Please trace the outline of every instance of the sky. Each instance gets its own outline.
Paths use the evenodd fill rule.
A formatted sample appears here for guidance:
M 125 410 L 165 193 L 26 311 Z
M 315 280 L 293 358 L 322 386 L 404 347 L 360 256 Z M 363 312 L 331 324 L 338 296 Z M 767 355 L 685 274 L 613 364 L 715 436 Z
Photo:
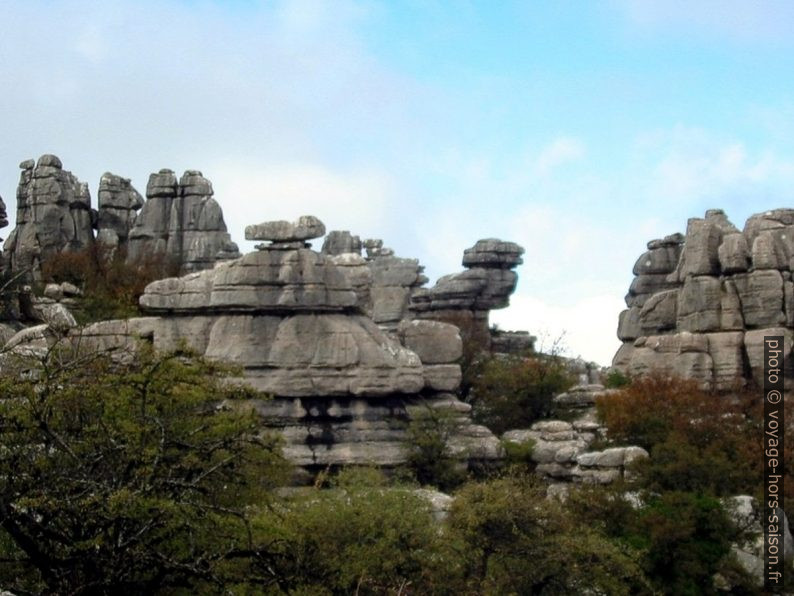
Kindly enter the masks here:
M 560 341 L 568 354 L 608 365 L 619 344 L 615 331 L 634 263 L 649 240 L 685 230 L 687 219 L 721 207 L 740 229 L 751 214 L 777 207 L 794 207 L 794 1 L 717 0 L 496 1 L 492 0 L 294 1 L 0 1 L 0 191 L 13 222 L 19 161 L 52 152 L 95 193 L 105 170 L 127 177 L 143 193 L 149 173 L 168 167 L 178 172 L 199 168 L 212 182 L 231 234 L 245 252 L 253 247 L 242 238 L 245 225 L 313 213 L 328 227 L 382 240 L 400 256 L 419 258 L 431 280 L 461 270 L 462 251 L 478 239 L 492 237 L 518 242 L 527 250 L 510 307 L 490 314 L 502 329 L 527 329 L 545 349 Z

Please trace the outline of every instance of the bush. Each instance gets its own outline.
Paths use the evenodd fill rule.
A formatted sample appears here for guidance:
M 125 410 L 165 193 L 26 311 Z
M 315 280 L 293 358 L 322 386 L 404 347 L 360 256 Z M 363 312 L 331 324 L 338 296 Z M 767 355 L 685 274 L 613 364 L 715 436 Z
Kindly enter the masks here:
M 192 357 L 156 354 L 144 347 L 122 367 L 103 354 L 76 354 L 65 348 L 52 350 L 44 361 L 21 361 L 16 372 L 6 360 L 0 383 L 0 509 L 3 533 L 0 537 L 0 585 L 11 590 L 65 594 L 146 593 L 178 587 L 197 592 L 215 589 L 227 579 L 228 564 L 250 549 L 246 507 L 266 505 L 270 490 L 281 482 L 285 466 L 276 441 L 259 433 L 259 418 L 254 412 L 217 408 L 218 402 L 252 396 L 250 391 L 227 384 L 228 370 Z
M 619 393 L 603 397 L 597 403 L 599 415 L 607 427 L 609 439 L 625 444 L 637 444 L 648 450 L 651 458 L 637 463 L 643 485 L 655 491 L 681 490 L 727 496 L 734 494 L 754 493 L 761 483 L 762 465 L 759 401 L 750 394 L 727 397 L 703 390 L 695 382 L 653 375 L 649 375 L 635 380 Z
M 300 594 L 451 594 L 460 572 L 460 566 L 454 553 L 447 548 L 431 513 L 427 502 L 409 490 L 388 487 L 378 471 L 365 469 L 341 472 L 332 489 L 311 489 L 282 504 L 273 512 L 263 512 L 258 519 L 256 531 L 268 536 L 274 546 L 253 562 L 252 576 L 262 578 L 262 587 L 277 587 L 281 593 Z
M 575 383 L 561 356 L 538 354 L 529 356 L 492 357 L 478 362 L 469 373 L 471 388 L 466 399 L 473 407 L 472 415 L 474 419 L 498 434 L 510 429 L 527 428 L 535 421 L 551 414 L 553 397 L 569 388 Z
M 150 256 L 133 263 L 127 263 L 125 251 L 112 249 L 101 243 L 95 243 L 90 247 L 76 252 L 62 251 L 50 257 L 42 263 L 42 281 L 58 283 L 69 282 L 82 289 L 84 295 L 79 298 L 75 315 L 79 323 L 84 323 L 115 318 L 126 318 L 140 315 L 138 300 L 147 285 L 153 281 L 178 274 L 178 265 L 163 255 L 159 254 Z
M 486 482 L 468 484 L 457 493 L 447 524 L 447 537 L 461 553 L 466 569 L 466 586 L 459 591 L 468 594 L 573 594 L 586 592 L 614 594 L 647 593 L 648 587 L 633 553 L 614 544 L 599 530 L 578 523 L 560 504 L 545 497 L 546 487 L 531 476 L 521 477 L 506 477 Z
M 407 465 L 420 485 L 431 485 L 443 491 L 448 491 L 455 488 L 466 480 L 466 463 L 465 454 L 453 454 L 450 448 L 449 441 L 456 431 L 459 425 L 454 412 L 443 409 L 433 408 L 425 404 L 423 408 L 416 408 L 407 429 L 406 448 L 408 452 Z
M 627 375 L 616 369 L 611 369 L 607 374 L 604 383 L 605 388 L 612 389 L 622 388 L 630 384 L 631 380 Z

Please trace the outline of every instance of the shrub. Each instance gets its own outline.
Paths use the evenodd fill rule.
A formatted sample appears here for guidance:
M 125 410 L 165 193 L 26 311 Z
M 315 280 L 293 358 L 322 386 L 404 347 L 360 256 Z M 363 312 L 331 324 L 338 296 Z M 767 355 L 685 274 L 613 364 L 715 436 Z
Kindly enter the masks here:
M 406 448 L 408 452 L 407 465 L 420 485 L 432 485 L 443 491 L 448 491 L 460 485 L 466 479 L 465 454 L 453 454 L 448 441 L 460 425 L 454 413 L 448 410 L 431 407 L 425 403 L 424 407 L 416 408 L 407 429 Z
M 597 403 L 598 412 L 608 429 L 608 438 L 624 444 L 637 444 L 648 450 L 651 458 L 637 463 L 643 485 L 654 490 L 683 490 L 721 495 L 752 493 L 760 486 L 762 470 L 761 437 L 758 401 L 750 393 L 730 398 L 703 390 L 694 382 L 654 375 L 649 375 L 635 380 L 621 392 L 602 397 Z
M 630 384 L 631 380 L 627 375 L 616 369 L 611 369 L 606 376 L 604 384 L 605 388 L 612 389 L 622 388 Z
M 0 385 L 0 512 L 4 536 L 0 536 L 0 586 L 23 593 L 146 593 L 178 587 L 197 593 L 223 585 L 229 563 L 250 548 L 246 507 L 267 504 L 270 489 L 282 482 L 284 466 L 276 440 L 260 435 L 257 414 L 237 409 L 217 409 L 217 402 L 251 396 L 250 392 L 227 384 L 229 371 L 202 360 L 181 355 L 158 355 L 144 347 L 122 367 L 102 354 L 75 354 L 66 349 L 53 349 L 43 362 L 24 360 L 16 373 L 6 360 Z
M 42 282 L 71 283 L 82 289 L 84 295 L 78 299 L 78 307 L 74 313 L 79 322 L 83 323 L 114 318 L 126 318 L 139 315 L 138 300 L 147 285 L 153 281 L 178 274 L 178 265 L 163 255 L 158 254 L 143 258 L 135 263 L 127 263 L 124 250 L 115 250 L 101 243 L 95 243 L 90 247 L 77 252 L 64 251 L 51 256 L 42 263 Z
M 460 565 L 454 552 L 448 549 L 431 514 L 428 503 L 411 491 L 387 487 L 382 475 L 377 470 L 347 470 L 339 475 L 331 489 L 309 489 L 272 512 L 263 512 L 258 519 L 256 530 L 269 538 L 274 546 L 253 562 L 252 575 L 261 578 L 263 586 L 277 587 L 281 593 L 300 594 L 451 594 L 460 574 Z
M 463 592 L 469 594 L 571 594 L 586 592 L 615 594 L 648 593 L 646 581 L 633 553 L 617 546 L 598 530 L 576 522 L 560 504 L 545 497 L 546 487 L 531 476 L 505 477 L 490 481 L 468 484 L 457 493 L 447 524 L 447 537 L 461 553 L 466 569 L 466 585 Z
M 574 381 L 562 358 L 554 355 L 539 354 L 530 356 L 491 357 L 478 363 L 474 371 L 470 372 L 472 386 L 466 399 L 472 406 L 474 419 L 498 434 L 510 429 L 529 427 L 533 422 L 550 414 L 552 406 L 552 398 L 572 386 Z

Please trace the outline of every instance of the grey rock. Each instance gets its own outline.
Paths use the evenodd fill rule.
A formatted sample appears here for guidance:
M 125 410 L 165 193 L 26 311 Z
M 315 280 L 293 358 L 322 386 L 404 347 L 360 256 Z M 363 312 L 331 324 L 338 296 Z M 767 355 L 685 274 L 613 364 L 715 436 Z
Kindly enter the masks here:
M 323 243 L 321 253 L 332 255 L 338 255 L 350 253 L 361 254 L 362 247 L 362 243 L 359 236 L 354 236 L 348 231 L 339 231 L 335 230 L 328 233 Z
M 747 271 L 750 264 L 750 253 L 745 236 L 739 233 L 725 235 L 722 242 L 719 247 L 718 252 L 719 259 L 722 272 L 727 274 Z
M 173 171 L 164 169 L 151 175 L 147 187 L 147 198 L 129 233 L 128 252 L 128 262 L 135 262 L 158 257 L 177 265 L 181 273 L 213 268 L 216 262 L 240 257 L 240 253 L 227 231 L 220 206 L 213 196 L 212 184 L 197 170 L 187 170 L 178 183 Z
M 715 331 L 720 329 L 721 317 L 721 307 L 722 285 L 718 278 L 709 276 L 688 276 L 685 281 L 683 287 L 678 295 L 677 312 L 677 327 L 681 330 L 695 332 Z
M 98 202 L 97 239 L 105 244 L 109 244 L 113 246 L 125 246 L 130 231 L 134 224 L 138 211 L 144 204 L 143 198 L 131 184 L 131 180 L 107 172 L 102 175 L 99 183 Z
M 783 324 L 786 319 L 783 309 L 784 302 L 783 287 L 783 280 L 780 272 L 776 270 L 762 270 L 734 275 L 732 279 L 735 284 L 741 305 L 744 322 L 747 328 L 771 327 Z
M 424 373 L 425 387 L 432 390 L 445 392 L 457 390 L 462 380 L 462 374 L 460 366 L 456 364 L 438 364 L 436 365 L 424 365 Z
M 677 307 L 679 290 L 667 290 L 655 294 L 645 302 L 640 311 L 639 316 L 639 325 L 643 334 L 650 334 L 661 331 L 673 329 L 676 327 L 677 319 Z
M 10 271 L 30 270 L 29 278 L 38 279 L 40 275 L 40 266 L 43 261 L 63 251 L 77 251 L 93 246 L 93 224 L 88 187 L 69 172 L 63 169 L 59 159 L 51 155 L 43 155 L 34 167 L 31 160 L 24 161 L 17 193 L 17 225 L 5 243 L 4 247 Z
M 318 218 L 309 215 L 302 216 L 294 223 L 283 221 L 273 221 L 247 226 L 245 230 L 245 240 L 259 240 L 277 242 L 285 242 L 304 241 L 323 236 L 325 232 L 325 226 Z
M 617 331 L 618 338 L 622 341 L 629 341 L 640 337 L 643 333 L 640 321 L 641 308 L 635 306 L 622 311 L 619 316 L 618 333 Z
M 511 269 L 523 263 L 521 256 L 525 250 L 517 244 L 512 242 L 508 242 L 492 238 L 479 240 L 473 247 L 464 250 L 464 254 L 462 262 L 463 266 L 468 268 L 479 267 L 494 267 L 506 269 Z
M 453 363 L 461 358 L 463 351 L 462 341 L 459 330 L 456 326 L 435 321 L 423 320 L 415 320 L 411 321 L 403 321 L 398 328 L 398 334 L 403 345 L 418 355 L 423 364 L 446 364 Z
M 685 241 L 679 262 L 676 271 L 670 274 L 670 280 L 683 282 L 688 275 L 715 275 L 719 273 L 720 264 L 718 250 L 724 233 L 723 228 L 712 220 L 693 218 L 688 221 Z

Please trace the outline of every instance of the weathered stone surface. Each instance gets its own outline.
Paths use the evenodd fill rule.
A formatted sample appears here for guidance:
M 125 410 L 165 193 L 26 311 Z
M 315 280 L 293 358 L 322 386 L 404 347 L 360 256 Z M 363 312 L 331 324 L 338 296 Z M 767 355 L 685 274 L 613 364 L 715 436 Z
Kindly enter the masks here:
M 524 252 L 524 249 L 515 243 L 492 238 L 479 240 L 473 247 L 464 250 L 464 254 L 462 262 L 463 266 L 468 268 L 479 267 L 495 267 L 505 269 L 511 269 L 523 263 L 521 256 Z
M 783 280 L 780 272 L 776 270 L 761 270 L 743 274 L 738 274 L 733 277 L 742 307 L 742 312 L 745 325 L 749 328 L 771 327 L 783 324 L 786 320 L 783 311 L 784 298 L 783 293 Z
M 89 247 L 94 243 L 89 188 L 69 172 L 63 169 L 60 160 L 52 155 L 43 155 L 34 167 L 32 160 L 24 161 L 17 193 L 17 208 L 16 227 L 5 242 L 4 248 L 11 271 L 29 270 L 31 278 L 38 278 L 42 261 L 63 251 L 76 251 Z
M 462 378 L 462 374 L 460 366 L 456 364 L 434 364 L 424 366 L 424 373 L 425 387 L 432 390 L 444 392 L 457 390 L 460 385 Z
M 6 206 L 1 196 L 0 199 L 0 228 L 7 227 L 9 222 L 8 220 Z
M 640 328 L 643 333 L 651 333 L 675 328 L 677 321 L 677 314 L 678 290 L 667 290 L 653 295 L 652 297 L 645 302 L 639 313 L 639 324 Z
M 491 351 L 496 354 L 525 355 L 534 352 L 535 343 L 537 338 L 526 331 L 509 331 L 498 329 L 491 329 Z
M 335 230 L 328 233 L 323 243 L 321 253 L 332 255 L 339 255 L 349 253 L 361 254 L 362 247 L 362 243 L 359 236 L 354 236 L 348 231 L 339 231 Z
M 684 245 L 676 271 L 671 274 L 671 280 L 683 282 L 688 275 L 715 275 L 719 273 L 720 264 L 718 250 L 723 234 L 723 229 L 713 221 L 706 219 L 691 218 L 688 222 Z
M 419 264 L 417 259 L 399 258 L 391 255 L 372 257 L 367 261 L 371 274 L 370 301 L 366 308 L 368 312 L 375 322 L 387 329 L 395 329 L 399 322 L 408 317 L 408 310 L 413 295 L 427 280 L 423 273 L 424 267 Z
M 746 375 L 744 360 L 744 332 L 738 331 L 707 334 L 708 342 L 708 351 L 711 356 L 713 364 L 713 380 L 715 388 L 719 390 L 726 390 L 734 388 L 743 381 Z
M 398 334 L 403 345 L 418 355 L 423 364 L 447 364 L 455 362 L 462 357 L 463 347 L 459 329 L 454 325 L 428 320 L 403 321 L 398 328 Z
M 613 359 L 613 366 L 624 372 L 639 374 L 652 370 L 685 376 L 726 391 L 747 381 L 752 375 L 747 364 L 749 352 L 757 349 L 758 339 L 750 331 L 777 327 L 792 330 L 794 326 L 794 283 L 791 270 L 794 252 L 794 209 L 778 209 L 749 217 L 742 233 L 738 231 L 720 210 L 709 210 L 704 219 L 690 219 L 676 271 L 666 276 L 661 272 L 671 263 L 668 255 L 674 244 L 654 240 L 647 245 L 649 249 L 635 264 L 635 278 L 625 299 L 630 308 L 619 315 L 618 334 L 624 343 Z M 692 342 L 693 333 L 707 342 Z M 676 322 L 670 323 L 674 311 Z
M 715 331 L 720 329 L 721 309 L 721 284 L 719 278 L 708 276 L 688 276 L 678 295 L 677 318 L 677 327 L 681 330 L 695 332 Z M 658 330 L 667 329 L 672 327 L 658 328 Z
M 619 316 L 618 333 L 618 338 L 622 341 L 630 341 L 636 339 L 641 336 L 643 332 L 640 323 L 640 318 L 641 308 L 634 306 L 621 312 Z
M 138 211 L 144 204 L 143 198 L 132 185 L 130 180 L 106 171 L 100 179 L 98 195 L 98 217 L 97 221 L 98 239 L 112 246 L 124 246 L 135 221 Z
M 170 278 L 154 282 L 147 287 L 140 300 L 141 307 L 149 313 L 246 312 L 277 313 L 357 311 L 357 296 L 347 278 L 327 257 L 307 249 L 289 251 L 267 250 L 250 253 L 239 259 L 218 264 L 214 269 L 195 273 L 179 278 Z
M 782 349 L 783 353 L 783 374 L 787 390 L 794 386 L 794 364 L 791 353 L 794 340 L 794 331 L 783 327 L 773 327 L 764 329 L 750 330 L 745 333 L 744 342 L 747 359 L 752 372 L 752 376 L 758 386 L 763 386 L 764 348 L 764 337 L 783 336 L 783 341 Z
M 259 240 L 277 242 L 284 242 L 303 241 L 325 236 L 325 226 L 319 219 L 313 216 L 308 215 L 299 217 L 298 222 L 273 221 L 247 226 L 245 230 L 245 240 Z
M 211 182 L 196 170 L 187 170 L 178 183 L 173 171 L 165 169 L 151 175 L 147 187 L 147 198 L 129 234 L 128 262 L 136 262 L 159 255 L 177 264 L 182 272 L 189 272 L 212 268 L 216 262 L 240 257 L 240 253 L 227 231 L 220 206 L 214 198 Z
M 745 236 L 740 233 L 735 233 L 724 236 L 718 250 L 720 265 L 722 272 L 728 274 L 748 271 L 750 263 L 750 254 Z

